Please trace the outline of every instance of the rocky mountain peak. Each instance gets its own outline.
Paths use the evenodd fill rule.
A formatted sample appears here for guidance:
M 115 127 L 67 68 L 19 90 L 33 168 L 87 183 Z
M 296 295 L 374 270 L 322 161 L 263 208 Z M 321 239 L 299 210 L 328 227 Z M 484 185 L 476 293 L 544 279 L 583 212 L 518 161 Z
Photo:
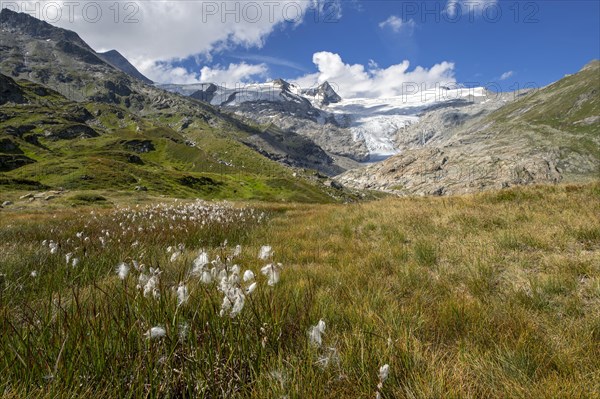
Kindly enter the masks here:
M 312 97 L 314 97 L 315 101 L 320 105 L 327 105 L 340 102 L 342 99 L 333 88 L 328 81 L 326 81 L 320 85 L 316 88 L 306 89 L 302 91 L 302 94 Z
M 141 81 L 148 84 L 153 84 L 154 82 L 146 77 L 140 72 L 122 55 L 118 51 L 114 49 L 103 53 L 96 53 L 101 59 L 117 69 L 127 74 L 132 77 Z
M 332 103 L 339 103 L 342 99 L 333 88 L 328 81 L 326 81 L 318 87 L 317 92 L 320 98 L 322 98 L 321 102 L 324 106 Z
M 288 82 L 280 78 L 278 79 L 276 79 L 272 82 L 274 86 L 279 88 L 283 91 L 289 91 L 290 85 Z
M 68 30 L 55 27 L 44 21 L 37 19 L 26 13 L 19 13 L 5 8 L 0 11 L 0 29 L 13 33 L 24 35 L 43 40 L 66 41 L 74 43 L 83 48 L 92 50 L 75 32 Z

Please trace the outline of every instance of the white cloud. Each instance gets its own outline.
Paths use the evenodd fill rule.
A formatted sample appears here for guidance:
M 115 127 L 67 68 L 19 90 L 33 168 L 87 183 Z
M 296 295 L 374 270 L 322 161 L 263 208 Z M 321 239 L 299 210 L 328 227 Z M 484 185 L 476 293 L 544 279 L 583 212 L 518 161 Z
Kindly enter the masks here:
M 243 62 L 240 64 L 231 64 L 226 68 L 221 68 L 219 65 L 213 68 L 205 66 L 201 69 L 200 78 L 200 83 L 214 83 L 220 85 L 224 85 L 227 87 L 235 87 L 236 84 L 241 83 L 248 83 L 252 81 L 256 78 L 266 78 L 268 70 L 266 64 L 251 65 Z
M 469 16 L 469 19 L 473 14 L 476 18 L 482 16 L 482 12 L 488 7 L 493 6 L 497 4 L 498 0 L 448 0 L 445 10 L 448 15 L 453 18 L 458 15 L 463 16 Z
M 59 0 L 47 2 L 29 1 L 10 2 L 10 7 L 30 14 L 58 26 L 75 31 L 91 46 L 98 51 L 117 49 L 137 67 L 150 75 L 148 71 L 179 75 L 181 71 L 166 72 L 168 65 L 149 65 L 154 62 L 185 58 L 193 55 L 202 54 L 209 59 L 211 52 L 234 47 L 261 47 L 268 36 L 276 29 L 297 26 L 305 19 L 317 16 L 321 18 L 341 18 L 341 0 L 285 0 L 256 2 L 243 0 L 222 1 L 204 0 L 180 1 L 176 0 L 156 1 L 115 0 L 109 2 L 85 0 L 78 2 Z
M 512 71 L 507 71 L 501 75 L 500 80 L 506 80 L 513 76 L 514 74 L 514 72 Z
M 313 54 L 313 60 L 319 72 L 303 76 L 294 82 L 302 87 L 312 87 L 327 81 L 334 86 L 341 96 L 345 98 L 357 98 L 361 97 L 374 98 L 401 95 L 409 86 L 415 84 L 421 88 L 425 86 L 429 88 L 439 85 L 451 85 L 455 83 L 454 72 L 454 64 L 449 62 L 443 62 L 435 65 L 428 69 L 418 66 L 412 70 L 409 70 L 410 65 L 409 61 L 383 68 L 378 67 L 375 62 L 370 62 L 368 68 L 360 64 L 351 65 L 344 63 L 340 55 L 329 52 L 321 52 Z
M 407 20 L 409 21 L 404 21 L 400 18 L 392 14 L 388 19 L 378 24 L 381 29 L 389 29 L 394 32 L 399 33 L 402 31 L 406 31 L 410 34 L 412 34 L 416 25 L 415 21 L 412 19 Z
M 144 60 L 137 63 L 139 71 L 154 82 L 161 83 L 185 84 L 200 83 L 197 74 L 189 71 L 181 67 L 174 67 L 167 63 L 156 62 L 152 60 Z
M 174 67 L 168 63 L 147 61 L 140 64 L 140 71 L 146 76 L 158 83 L 188 84 L 199 83 L 213 83 L 235 88 L 236 84 L 253 82 L 257 79 L 263 79 L 267 77 L 268 69 L 267 65 L 263 64 L 248 64 L 244 62 L 237 64 L 232 63 L 225 67 L 217 65 L 211 67 L 205 66 L 197 73 L 191 72 L 181 67 Z

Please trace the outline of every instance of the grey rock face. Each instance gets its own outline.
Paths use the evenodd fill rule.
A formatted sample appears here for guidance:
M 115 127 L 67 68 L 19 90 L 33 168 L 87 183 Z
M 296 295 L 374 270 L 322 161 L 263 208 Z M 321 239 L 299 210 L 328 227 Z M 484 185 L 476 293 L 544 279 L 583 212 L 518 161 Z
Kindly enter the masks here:
M 364 142 L 355 140 L 350 131 L 340 126 L 334 117 L 312 107 L 304 107 L 295 103 L 286 103 L 252 102 L 229 108 L 238 115 L 263 125 L 274 125 L 286 132 L 298 134 L 311 140 L 330 154 L 347 158 L 359 162 L 367 160 L 369 156 L 368 150 Z
M 212 102 L 215 96 L 218 89 L 217 85 L 212 84 L 208 84 L 206 88 L 207 89 L 202 89 L 195 92 L 189 96 L 203 102 L 210 103 Z
M 35 162 L 34 160 L 24 155 L 4 154 L 0 154 L 0 172 L 5 172 L 13 170 Z
M 26 102 L 26 100 L 22 90 L 15 82 L 14 80 L 7 76 L 0 74 L 0 105 L 2 105 L 11 102 L 11 103 L 22 104 Z
M 490 93 L 487 101 L 483 102 L 470 102 L 466 100 L 462 100 L 436 105 L 425 110 L 419 117 L 418 123 L 409 125 L 397 132 L 395 136 L 395 142 L 400 152 L 404 151 L 408 149 L 419 148 L 425 145 L 433 145 L 440 144 L 451 139 L 455 131 L 469 122 L 480 119 L 514 100 L 514 94 L 494 94 Z
M 323 105 L 327 105 L 340 102 L 342 99 L 328 82 L 325 82 L 315 89 L 307 89 L 302 91 L 301 93 L 309 96 L 314 97 L 318 104 Z
M 44 134 L 46 138 L 53 140 L 70 140 L 78 138 L 87 138 L 100 136 L 95 130 L 88 126 L 83 124 L 74 124 L 76 125 L 64 126 L 58 126 L 54 128 L 46 130 Z

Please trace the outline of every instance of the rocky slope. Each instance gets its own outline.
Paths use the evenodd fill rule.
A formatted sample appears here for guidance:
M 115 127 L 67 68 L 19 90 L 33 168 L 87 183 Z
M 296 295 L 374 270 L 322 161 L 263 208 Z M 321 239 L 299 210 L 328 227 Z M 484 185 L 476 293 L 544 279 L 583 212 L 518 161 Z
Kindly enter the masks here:
M 401 153 L 382 162 L 345 173 L 336 179 L 343 184 L 359 188 L 379 189 L 405 195 L 436 195 L 457 194 L 529 184 L 579 181 L 600 178 L 600 62 L 594 61 L 577 73 L 540 90 L 529 93 L 512 101 L 505 95 L 490 98 L 480 104 L 458 105 L 425 113 L 419 123 L 398 132 L 396 139 Z

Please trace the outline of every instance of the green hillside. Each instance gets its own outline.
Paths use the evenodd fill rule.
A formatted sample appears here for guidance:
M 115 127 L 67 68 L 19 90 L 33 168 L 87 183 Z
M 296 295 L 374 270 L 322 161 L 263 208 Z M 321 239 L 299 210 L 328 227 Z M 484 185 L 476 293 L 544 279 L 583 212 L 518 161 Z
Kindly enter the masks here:
M 164 114 L 143 118 L 115 105 L 92 102 L 76 103 L 41 85 L 22 80 L 17 82 L 2 75 L 2 88 L 7 94 L 10 90 L 12 101 L 0 106 L 0 186 L 3 190 L 20 189 L 25 190 L 44 189 L 132 191 L 141 188 L 155 194 L 183 197 L 221 198 L 330 202 L 346 194 L 324 186 L 314 173 L 286 167 L 259 154 L 237 140 L 251 135 L 234 127 L 212 127 L 206 123 L 198 122 L 183 133 L 170 125 L 181 120 L 181 116 Z

